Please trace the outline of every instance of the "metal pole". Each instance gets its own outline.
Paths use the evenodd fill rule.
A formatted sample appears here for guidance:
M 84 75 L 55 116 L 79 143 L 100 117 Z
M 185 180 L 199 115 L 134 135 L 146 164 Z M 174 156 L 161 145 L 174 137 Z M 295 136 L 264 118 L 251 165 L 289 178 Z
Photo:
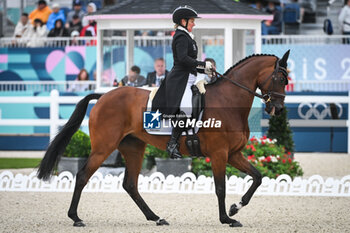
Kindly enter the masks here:
M 5 36 L 5 32 L 7 31 L 7 5 L 6 0 L 3 0 L 3 7 L 2 22 L 2 35 L 0 35 L 1 36 Z
M 350 90 L 348 93 L 348 114 L 347 125 L 347 129 L 348 133 L 347 135 L 348 139 L 347 152 L 349 155 L 350 153 L 350 106 L 349 108 L 350 104 Z
M 20 14 L 21 16 L 24 11 L 24 0 L 20 0 Z
M 59 130 L 59 92 L 55 89 L 51 91 L 50 96 L 51 97 L 50 100 L 51 100 L 50 105 L 50 142 L 52 141 L 57 134 Z

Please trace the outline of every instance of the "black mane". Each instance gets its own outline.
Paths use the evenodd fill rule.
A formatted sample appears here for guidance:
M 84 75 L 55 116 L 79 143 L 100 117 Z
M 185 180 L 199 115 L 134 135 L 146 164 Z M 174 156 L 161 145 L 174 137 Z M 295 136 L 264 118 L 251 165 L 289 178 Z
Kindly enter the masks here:
M 227 70 L 223 75 L 227 75 L 230 71 L 243 62 L 253 57 L 262 56 L 272 56 L 277 58 L 278 60 L 278 57 L 272 54 L 253 54 L 251 55 L 246 57 L 239 61 Z

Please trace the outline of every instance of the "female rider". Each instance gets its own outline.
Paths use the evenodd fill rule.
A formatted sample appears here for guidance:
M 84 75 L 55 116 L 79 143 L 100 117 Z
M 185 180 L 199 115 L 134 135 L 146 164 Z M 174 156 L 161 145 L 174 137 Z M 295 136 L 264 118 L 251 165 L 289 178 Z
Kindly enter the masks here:
M 207 73 L 210 77 L 212 73 L 212 64 L 209 62 L 204 62 L 196 60 L 197 58 L 198 49 L 192 33 L 192 30 L 195 25 L 195 18 L 199 18 L 196 11 L 192 7 L 185 5 L 187 6 L 180 6 L 173 11 L 172 19 L 175 24 L 176 31 L 173 37 L 172 48 L 174 64 L 172 69 L 162 83 L 154 98 L 152 105 L 152 109 L 155 110 L 159 109 L 163 116 L 174 116 L 178 120 L 179 118 L 181 102 L 192 97 L 191 87 L 196 80 L 197 71 L 201 73 Z M 178 124 L 173 128 L 171 137 L 166 149 L 171 159 L 172 158 L 181 158 L 182 156 L 178 149 L 179 145 L 178 141 L 184 129 L 178 126 Z

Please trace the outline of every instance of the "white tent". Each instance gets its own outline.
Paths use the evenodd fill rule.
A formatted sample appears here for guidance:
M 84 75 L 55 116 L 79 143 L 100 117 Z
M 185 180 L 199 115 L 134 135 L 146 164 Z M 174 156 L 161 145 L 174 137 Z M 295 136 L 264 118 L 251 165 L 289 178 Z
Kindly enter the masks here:
M 190 0 L 188 4 L 191 5 L 198 11 L 201 18 L 196 20 L 195 34 L 197 43 L 201 41 L 201 37 L 206 31 L 212 34 L 218 33 L 224 35 L 224 64 L 225 70 L 232 66 L 233 64 L 246 56 L 245 51 L 246 30 L 252 30 L 254 38 L 254 53 L 261 53 L 261 20 L 272 20 L 272 15 L 267 15 L 242 3 L 229 0 L 219 0 L 215 2 L 208 1 L 208 4 L 215 4 L 215 7 L 207 5 L 205 9 L 199 10 L 200 6 L 196 6 L 197 1 L 191 4 Z M 108 8 L 87 17 L 97 22 L 97 65 L 96 69 L 97 91 L 103 92 L 111 89 L 109 87 L 105 88 L 101 85 L 102 81 L 103 65 L 103 44 L 105 32 L 112 30 L 126 30 L 126 71 L 130 68 L 133 63 L 134 39 L 134 30 L 173 30 L 173 25 L 171 11 L 176 8 L 169 5 L 166 6 L 170 9 L 165 9 L 157 7 L 152 7 L 152 4 L 162 5 L 160 1 L 148 0 L 150 1 L 137 0 L 133 1 L 131 0 L 129 4 L 125 3 Z M 174 6 L 181 4 L 174 1 Z M 203 0 L 201 3 L 205 5 L 207 1 Z M 198 45 L 201 54 L 201 44 Z M 200 53 L 198 57 L 202 57 Z

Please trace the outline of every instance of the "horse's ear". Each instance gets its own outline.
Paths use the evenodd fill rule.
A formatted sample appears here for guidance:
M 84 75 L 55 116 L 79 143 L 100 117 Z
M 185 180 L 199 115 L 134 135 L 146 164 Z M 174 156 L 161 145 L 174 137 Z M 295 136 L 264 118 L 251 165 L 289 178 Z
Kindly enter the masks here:
M 290 50 L 288 50 L 283 56 L 281 60 L 279 61 L 279 65 L 285 68 L 287 67 L 287 61 L 289 56 Z

